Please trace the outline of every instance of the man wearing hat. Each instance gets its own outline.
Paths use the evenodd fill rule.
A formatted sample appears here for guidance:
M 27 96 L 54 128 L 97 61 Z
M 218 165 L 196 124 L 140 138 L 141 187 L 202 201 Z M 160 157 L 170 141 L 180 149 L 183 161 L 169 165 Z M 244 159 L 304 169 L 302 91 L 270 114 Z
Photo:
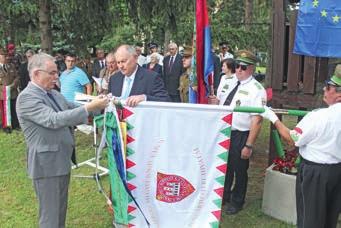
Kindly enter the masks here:
M 150 44 L 149 42 L 149 46 L 148 44 L 150 53 L 148 56 L 147 54 L 146 60 L 146 64 L 150 63 L 151 61 L 151 54 L 155 53 L 158 55 L 159 63 L 157 64 L 161 64 L 159 65 L 163 66 L 163 57 L 162 55 L 158 53 L 158 44 L 157 44 L 153 42 L 151 42 Z
M 248 177 L 247 171 L 249 166 L 249 159 L 252 153 L 253 146 L 261 127 L 262 117 L 256 113 L 241 113 L 235 112 L 233 116 L 231 138 L 231 142 L 228 159 L 228 167 L 229 169 L 226 176 L 225 185 L 224 200 L 229 203 L 227 210 L 227 214 L 236 214 L 241 210 L 245 201 L 245 197 L 247 189 Z M 243 50 L 237 53 L 236 64 L 236 73 L 226 84 L 219 101 L 216 97 L 209 97 L 209 103 L 224 105 L 228 105 L 232 107 L 239 106 L 244 106 L 263 107 L 266 103 L 266 93 L 262 85 L 258 82 L 252 76 L 254 72 L 257 59 L 254 54 L 247 50 Z M 232 189 L 232 185 L 235 177 L 235 183 Z
M 297 226 L 301 228 L 320 227 L 336 228 L 341 207 L 341 126 L 341 64 L 336 67 L 335 74 L 325 83 L 323 100 L 330 107 L 315 110 L 306 115 L 296 126 L 293 130 L 290 130 L 281 122 L 273 111 L 266 107 L 266 111 L 261 115 L 265 118 L 270 120 L 278 130 L 280 134 L 288 143 L 299 147 L 299 152 L 301 159 L 296 180 L 296 192 Z
M 225 59 L 230 58 L 234 58 L 233 54 L 231 53 L 230 52 L 230 48 L 227 42 L 223 42 L 219 43 L 219 44 L 221 52 L 219 54 L 220 62 L 224 60 Z
M 10 133 L 12 129 L 8 127 L 10 127 L 6 125 L 4 120 L 5 118 L 4 114 L 5 114 L 4 110 L 6 110 L 6 107 L 4 107 L 4 101 L 6 98 L 3 92 L 7 85 L 10 89 L 10 102 L 11 122 L 11 126 L 13 129 L 19 128 L 19 125 L 16 113 L 15 107 L 16 103 L 16 99 L 18 95 L 19 77 L 19 76 L 14 65 L 12 64 L 8 64 L 6 61 L 7 52 L 3 49 L 0 49 L 0 109 L 2 116 L 2 128 L 4 128 L 5 132 Z
M 184 69 L 184 73 L 180 76 L 179 81 L 179 87 L 180 99 L 182 103 L 188 103 L 189 101 L 188 95 L 189 92 L 190 76 L 192 73 L 191 65 L 192 63 L 192 48 L 188 46 L 184 48 L 183 56 L 182 60 L 182 64 Z

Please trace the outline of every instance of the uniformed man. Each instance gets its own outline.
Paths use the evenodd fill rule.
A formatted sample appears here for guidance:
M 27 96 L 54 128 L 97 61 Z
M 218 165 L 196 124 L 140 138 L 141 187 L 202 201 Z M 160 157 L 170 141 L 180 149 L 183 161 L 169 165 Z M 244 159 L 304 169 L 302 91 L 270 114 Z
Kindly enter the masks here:
M 190 47 L 184 47 L 182 62 L 183 62 L 184 73 L 180 76 L 179 81 L 179 87 L 180 99 L 182 103 L 188 103 L 189 100 L 188 99 L 189 88 L 190 78 L 189 79 L 192 69 L 191 70 L 192 54 L 192 48 Z
M 197 92 L 197 79 L 195 75 L 193 74 L 192 70 L 192 60 L 193 54 L 192 47 L 186 46 L 185 46 L 182 54 L 183 56 L 182 61 L 183 63 L 184 73 L 180 76 L 179 81 L 179 86 L 180 98 L 182 103 L 186 103 L 190 102 L 190 87 L 192 92 L 191 96 L 195 96 L 196 95 L 192 94 Z
M 241 113 L 235 112 L 233 116 L 231 138 L 231 142 L 228 159 L 228 171 L 226 177 L 224 198 L 229 204 L 227 208 L 227 214 L 236 214 L 241 210 L 245 201 L 245 197 L 247 189 L 248 177 L 247 171 L 249 166 L 249 159 L 252 153 L 253 146 L 261 127 L 262 118 L 259 114 L 253 113 Z M 237 53 L 236 64 L 236 74 L 230 79 L 226 85 L 224 94 L 220 95 L 220 100 L 216 97 L 210 97 L 208 102 L 215 104 L 235 106 L 244 106 L 263 107 L 266 102 L 266 93 L 262 85 L 253 78 L 253 74 L 255 70 L 255 66 L 257 59 L 254 54 L 247 50 L 243 50 Z M 235 183 L 232 189 L 234 178 L 235 176 Z
M 4 107 L 4 99 L 7 99 L 4 96 L 3 92 L 5 87 L 8 86 L 10 87 L 10 101 L 11 121 L 11 126 L 14 130 L 15 129 L 19 128 L 19 125 L 17 117 L 15 108 L 16 104 L 16 99 L 18 95 L 19 77 L 19 75 L 14 65 L 6 62 L 6 58 L 7 54 L 5 50 L 4 49 L 0 49 L 0 109 L 2 114 L 2 118 L 0 119 L 4 120 L 4 111 L 6 107 Z M 2 127 L 6 133 L 11 133 L 11 129 L 9 125 L 8 127 L 3 120 L 2 123 Z
M 233 54 L 231 52 L 230 47 L 227 42 L 224 41 L 224 42 L 219 43 L 220 50 L 219 57 L 221 63 L 224 59 L 230 58 L 234 58 Z
M 341 209 L 341 129 L 341 65 L 337 65 L 334 75 L 325 83 L 323 100 L 329 107 L 313 111 L 306 115 L 297 125 L 293 130 L 289 130 L 278 118 L 274 112 L 267 108 L 265 113 L 261 115 L 271 121 L 278 130 L 280 134 L 288 143 L 299 147 L 299 153 L 302 159 L 298 171 L 296 183 L 297 226 L 300 228 L 312 228 L 322 227 L 335 228 Z

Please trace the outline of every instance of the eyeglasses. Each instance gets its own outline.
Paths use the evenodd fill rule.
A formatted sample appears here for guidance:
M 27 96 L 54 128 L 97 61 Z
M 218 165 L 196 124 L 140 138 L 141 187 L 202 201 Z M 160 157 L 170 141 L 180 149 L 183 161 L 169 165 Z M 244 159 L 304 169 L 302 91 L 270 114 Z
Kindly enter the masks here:
M 41 71 L 46 73 L 50 75 L 51 76 L 59 75 L 59 71 L 49 71 L 51 72 L 44 70 L 40 69 L 37 71 Z
M 241 64 L 237 62 L 235 65 L 235 67 L 237 70 L 240 66 L 241 70 L 246 71 L 248 66 L 249 65 L 241 65 Z

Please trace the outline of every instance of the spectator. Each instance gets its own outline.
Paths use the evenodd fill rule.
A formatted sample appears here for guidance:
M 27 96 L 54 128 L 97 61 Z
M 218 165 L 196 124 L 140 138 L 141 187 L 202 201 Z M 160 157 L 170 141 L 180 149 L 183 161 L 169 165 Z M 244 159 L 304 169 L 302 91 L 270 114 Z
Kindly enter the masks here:
M 99 47 L 96 51 L 96 59 L 94 61 L 93 65 L 93 69 L 92 76 L 99 78 L 99 74 L 102 69 L 106 66 L 105 58 L 105 54 L 104 49 L 100 48 Z
M 29 73 L 27 69 L 28 65 L 28 63 L 31 58 L 35 53 L 32 49 L 28 49 L 25 53 L 26 59 L 26 61 L 20 65 L 19 70 L 20 82 L 19 86 L 20 90 L 21 91 L 26 88 L 27 85 L 30 80 Z
M 146 57 L 142 55 L 142 49 L 143 45 L 141 43 L 137 43 L 135 47 L 136 52 L 138 56 L 138 64 L 141 66 L 145 66 L 143 65 L 147 64 L 147 59 Z
M 75 66 L 76 62 L 76 55 L 72 53 L 68 53 L 65 60 L 66 66 L 66 70 L 61 74 L 60 79 L 61 89 L 61 93 L 68 101 L 73 102 L 74 102 L 75 94 L 76 92 L 89 94 L 90 96 L 92 93 L 92 87 L 88 78 L 84 71 L 83 71 L 79 68 Z
M 170 55 L 166 56 L 163 61 L 163 78 L 165 85 L 166 88 L 171 98 L 172 102 L 181 102 L 178 87 L 179 89 L 179 81 L 180 77 L 184 71 L 183 66 L 182 60 L 182 56 L 178 53 L 178 48 L 176 43 L 170 43 L 168 46 L 168 50 L 170 54 Z
M 147 55 L 146 59 L 146 63 L 148 63 L 152 60 L 150 58 L 152 53 L 157 53 L 157 54 L 159 58 L 159 62 L 158 62 L 162 67 L 163 65 L 163 57 L 162 55 L 158 53 L 158 44 L 157 44 L 153 42 L 151 43 L 149 43 L 149 49 L 150 53 L 151 54 Z
M 107 54 L 106 59 L 106 67 L 101 70 L 100 75 L 101 80 L 101 84 L 102 85 L 98 86 L 98 92 L 101 94 L 107 94 L 108 92 L 108 86 L 110 78 L 113 75 L 118 71 L 117 63 L 115 59 L 115 53 L 113 52 L 111 52 Z
M 219 44 L 221 52 L 219 54 L 220 61 L 221 61 L 227 58 L 234 58 L 233 53 L 232 55 L 230 47 L 227 42 L 222 42 Z
M 158 64 L 159 60 L 159 55 L 158 57 L 157 53 L 152 53 L 151 56 L 151 62 L 147 64 L 143 65 L 143 67 L 150 70 L 158 73 L 160 77 L 161 75 L 162 77 L 162 66 Z

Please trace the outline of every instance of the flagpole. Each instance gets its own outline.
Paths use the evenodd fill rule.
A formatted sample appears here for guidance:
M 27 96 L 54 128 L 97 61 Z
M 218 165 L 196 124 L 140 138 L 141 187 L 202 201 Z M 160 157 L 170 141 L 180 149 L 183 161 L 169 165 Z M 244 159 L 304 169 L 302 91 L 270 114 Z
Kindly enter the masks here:
M 222 110 L 232 112 L 257 113 L 262 113 L 266 110 L 262 107 L 258 107 L 240 106 L 236 107 L 226 106 L 213 105 L 203 104 L 194 104 L 182 103 L 160 102 L 155 102 L 149 101 L 147 102 L 143 102 L 138 105 L 143 105 L 159 107 L 166 106 L 168 107 L 173 106 L 180 106 L 189 108 L 200 107 L 204 107 L 205 109 L 209 109 Z M 281 114 L 301 117 L 305 116 L 308 112 L 308 111 L 301 110 L 287 109 L 281 109 L 271 108 L 271 110 L 275 112 L 277 114 Z M 77 93 L 75 99 L 76 101 L 83 104 L 84 104 L 98 97 Z M 112 97 L 111 99 L 114 105 L 119 106 L 121 107 L 125 105 L 125 100 L 122 100 L 116 97 Z

